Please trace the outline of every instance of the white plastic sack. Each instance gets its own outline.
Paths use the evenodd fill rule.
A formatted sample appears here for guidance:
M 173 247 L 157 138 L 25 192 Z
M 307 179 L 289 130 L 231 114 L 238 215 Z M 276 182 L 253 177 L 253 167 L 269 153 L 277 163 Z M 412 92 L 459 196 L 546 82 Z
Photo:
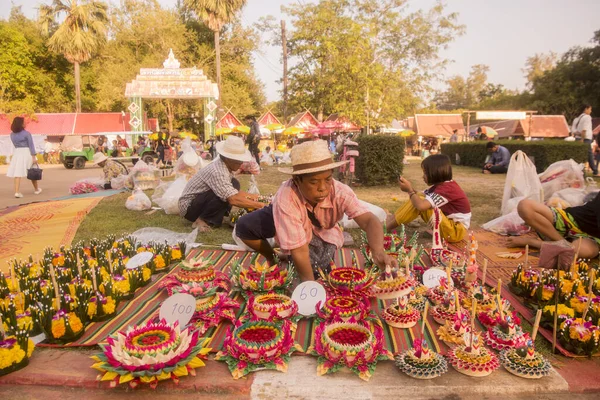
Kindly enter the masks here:
M 162 196 L 158 197 L 153 196 L 153 201 L 160 207 L 164 210 L 166 214 L 179 214 L 179 200 L 186 186 L 187 182 L 186 177 L 179 177 L 174 181 L 166 188 L 160 190 L 164 190 Z
M 515 197 L 508 200 L 506 204 L 505 210 L 506 214 L 512 213 L 512 212 L 517 210 L 518 205 L 521 200 L 525 199 L 525 197 L 523 196 L 518 196 L 520 197 Z
M 550 165 L 544 172 L 539 175 L 544 194 L 544 200 L 547 201 L 557 192 L 566 188 L 585 188 L 585 183 L 583 171 L 583 164 L 578 164 L 571 159 L 556 162 Z
M 232 237 L 234 241 L 241 249 L 240 251 L 255 251 L 249 247 L 237 236 L 236 231 L 236 227 L 234 226 L 232 233 Z M 270 245 L 271 247 L 275 247 L 275 240 L 274 238 L 270 238 L 266 240 Z
M 127 198 L 125 205 L 127 209 L 136 211 L 140 211 L 147 210 L 151 208 L 151 202 L 148 196 L 140 189 L 135 189 L 132 195 Z
M 251 175 L 249 187 L 247 193 L 251 194 L 260 195 L 260 191 L 259 191 L 255 177 L 255 175 Z
M 505 215 L 512 211 L 509 207 L 509 200 L 516 197 L 521 197 L 538 201 L 541 201 L 541 191 L 542 187 L 534 164 L 523 151 L 518 150 L 512 155 L 506 178 L 501 211 L 502 215 Z
M 185 138 L 181 143 L 181 148 L 182 154 L 178 159 L 175 165 L 174 170 L 177 178 L 184 176 L 188 181 L 192 177 L 201 169 L 206 165 L 206 161 L 199 157 L 196 152 L 193 146 L 190 138 Z M 197 163 L 194 165 L 189 165 L 184 161 L 185 155 L 191 153 L 197 156 Z
M 179 233 L 161 228 L 148 227 L 150 228 L 143 228 L 132 233 L 131 235 L 135 237 L 138 241 L 145 245 L 153 241 L 162 243 L 167 242 L 170 246 L 176 245 L 181 242 L 186 242 L 187 251 L 189 251 L 195 243 L 198 233 L 198 228 L 189 233 Z
M 501 235 L 505 235 L 516 236 L 525 234 L 530 231 L 530 227 L 527 226 L 522 218 L 518 214 L 516 210 L 507 214 L 488 222 L 481 227 L 484 229 Z
M 386 211 L 381 208 L 370 203 L 359 200 L 362 205 L 368 208 L 370 212 L 372 212 L 384 225 L 386 220 L 387 216 Z M 358 224 L 352 219 L 349 219 L 345 213 L 341 222 L 344 229 L 355 229 L 359 228 Z
M 570 207 L 578 206 L 583 204 L 587 193 L 586 189 L 568 188 L 557 191 L 553 194 L 547 202 L 547 205 L 551 207 L 555 207 L 564 209 Z
M 132 176 L 128 175 L 120 175 L 116 177 L 111 179 L 111 185 L 112 189 L 124 189 L 122 188 L 132 189 L 133 187 L 133 181 Z

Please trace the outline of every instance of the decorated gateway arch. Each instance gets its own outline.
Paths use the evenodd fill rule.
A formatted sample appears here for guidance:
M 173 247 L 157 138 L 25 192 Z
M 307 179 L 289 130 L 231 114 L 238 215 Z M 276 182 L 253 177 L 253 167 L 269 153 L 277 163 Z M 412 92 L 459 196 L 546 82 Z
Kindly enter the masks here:
M 127 109 L 131 112 L 129 122 L 133 131 L 144 132 L 142 99 L 204 99 L 203 115 L 205 140 L 215 133 L 216 112 L 217 106 L 216 101 L 219 97 L 219 92 L 217 84 L 210 81 L 201 69 L 191 68 L 180 68 L 180 63 L 175 57 L 171 49 L 168 56 L 163 64 L 163 68 L 142 68 L 134 81 L 126 84 L 125 95 L 129 100 L 130 104 Z

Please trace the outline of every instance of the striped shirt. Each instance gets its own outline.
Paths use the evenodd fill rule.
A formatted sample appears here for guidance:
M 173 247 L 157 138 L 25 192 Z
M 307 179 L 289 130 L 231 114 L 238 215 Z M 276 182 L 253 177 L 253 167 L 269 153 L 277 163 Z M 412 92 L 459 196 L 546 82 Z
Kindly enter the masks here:
M 215 160 L 195 174 L 187 184 L 179 200 L 179 208 L 181 216 L 185 216 L 188 208 L 194 199 L 200 194 L 210 190 L 214 192 L 216 196 L 225 202 L 230 197 L 238 193 L 238 190 L 233 187 L 232 182 L 233 174 L 227 167 L 220 157 Z
M 328 197 L 313 207 L 305 200 L 295 183 L 290 179 L 280 187 L 273 200 L 273 215 L 276 231 L 276 238 L 282 250 L 287 251 L 296 249 L 311 242 L 313 232 L 325 242 L 333 244 L 338 248 L 342 248 L 344 241 L 343 234 L 338 224 L 345 213 L 350 220 L 370 211 L 362 205 L 350 187 L 334 179 Z M 314 226 L 307 213 L 312 212 L 322 228 Z

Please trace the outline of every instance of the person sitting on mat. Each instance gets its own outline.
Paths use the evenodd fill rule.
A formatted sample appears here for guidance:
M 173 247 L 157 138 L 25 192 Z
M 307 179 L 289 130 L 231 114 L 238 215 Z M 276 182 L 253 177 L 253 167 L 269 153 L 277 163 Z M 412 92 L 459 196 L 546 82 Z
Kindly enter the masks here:
M 507 173 L 511 157 L 510 153 L 508 149 L 493 142 L 488 142 L 486 146 L 489 153 L 491 153 L 491 158 L 489 162 L 484 165 L 482 173 L 486 174 L 503 174 Z
M 257 201 L 259 196 L 240 191 L 240 183 L 233 176 L 233 172 L 238 170 L 243 162 L 250 161 L 253 157 L 245 147 L 242 138 L 230 136 L 225 141 L 216 143 L 216 151 L 220 156 L 193 176 L 187 184 L 179 200 L 180 215 L 193 223 L 193 227 L 198 227 L 201 232 L 208 232 L 213 227 L 221 227 L 224 216 L 230 211 L 232 206 L 249 209 L 259 209 L 265 205 Z
M 421 166 L 425 183 L 431 186 L 424 191 L 422 196 L 414 190 L 410 181 L 402 177 L 399 178 L 400 189 L 409 194 L 409 200 L 392 214 L 388 215 L 387 222 L 387 230 L 391 231 L 400 225 L 409 223 L 420 216 L 424 222 L 429 223 L 433 215 L 433 208 L 438 207 L 441 212 L 440 231 L 443 239 L 449 242 L 458 242 L 464 238 L 470 225 L 471 213 L 470 203 L 466 195 L 459 185 L 452 178 L 452 169 L 449 157 L 441 154 L 435 154 L 424 159 Z
M 385 253 L 383 246 L 383 228 L 381 222 L 360 202 L 351 188 L 333 178 L 333 170 L 348 161 L 334 162 L 327 144 L 324 140 L 308 141 L 294 146 L 291 151 L 292 168 L 279 169 L 282 173 L 290 174 L 291 178 L 282 184 L 275 195 L 271 205 L 243 216 L 236 223 L 236 234 L 246 245 L 262 254 L 271 265 L 275 262 L 273 249 L 266 240 L 274 237 L 284 255 L 289 254 L 302 280 L 314 280 L 320 270 L 328 272 L 336 250 L 343 246 L 344 238 L 338 223 L 345 214 L 356 222 L 360 228 L 366 231 L 368 244 L 371 249 L 373 261 L 384 271 L 387 266 L 397 268 L 397 261 Z
M 576 250 L 580 258 L 593 259 L 599 255 L 600 247 L 600 191 L 594 199 L 580 206 L 561 209 L 547 206 L 530 199 L 520 201 L 517 208 L 519 215 L 541 238 L 527 237 L 512 237 L 508 239 L 508 247 L 523 247 L 527 245 L 539 249 L 544 241 L 569 241 Z

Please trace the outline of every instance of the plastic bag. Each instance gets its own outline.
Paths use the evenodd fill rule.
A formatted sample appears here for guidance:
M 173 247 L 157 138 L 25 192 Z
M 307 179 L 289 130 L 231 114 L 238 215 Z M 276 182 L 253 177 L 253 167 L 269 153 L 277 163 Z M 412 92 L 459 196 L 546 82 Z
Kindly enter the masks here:
M 372 212 L 384 225 L 386 220 L 387 216 L 386 211 L 379 207 L 364 201 L 360 200 L 359 201 L 362 205 L 368 208 L 370 212 Z M 349 219 L 345 213 L 341 222 L 344 229 L 355 229 L 359 228 L 358 224 L 352 219 Z
M 551 198 L 547 201 L 547 205 L 551 207 L 555 207 L 564 209 L 565 208 L 577 206 L 584 204 L 584 200 L 586 196 L 587 192 L 585 189 L 570 188 L 566 188 L 558 191 L 553 194 Z
M 583 164 L 578 164 L 571 159 L 556 162 L 550 165 L 543 173 L 539 174 L 539 178 L 543 189 L 545 201 L 549 200 L 556 192 L 566 188 L 585 188 L 585 183 L 583 171 Z
M 180 177 L 171 183 L 167 187 L 160 190 L 164 190 L 162 195 L 159 197 L 153 195 L 153 201 L 160 207 L 164 210 L 166 214 L 179 214 L 179 200 L 187 184 L 187 179 L 184 177 Z
M 508 203 L 510 199 L 517 197 L 521 197 L 538 201 L 541 201 L 541 184 L 534 164 L 523 151 L 518 150 L 512 155 L 507 173 L 502 203 L 502 207 L 501 211 L 502 215 L 506 215 L 512 211 Z
M 236 227 L 234 226 L 232 233 L 232 237 L 237 246 L 239 246 L 239 251 L 249 251 L 253 252 L 254 250 L 249 247 L 237 236 L 236 231 Z M 275 239 L 273 238 L 268 238 L 267 241 L 269 243 L 271 247 L 275 247 Z
M 120 175 L 116 177 L 111 179 L 111 188 L 114 189 L 121 189 L 125 188 L 129 189 L 133 189 L 133 177 L 130 175 Z
M 127 209 L 136 211 L 140 211 L 147 210 L 151 208 L 151 202 L 148 196 L 140 189 L 135 189 L 132 195 L 127 198 L 125 205 Z
M 206 162 L 200 157 L 199 157 L 191 144 L 191 138 L 186 138 L 182 141 L 181 146 L 182 154 L 178 159 L 175 165 L 174 170 L 177 178 L 184 176 L 188 181 L 192 177 L 201 169 L 205 166 Z M 190 165 L 191 161 L 196 161 L 196 164 Z
M 163 243 L 165 242 L 169 245 L 173 246 L 181 242 L 185 242 L 188 253 L 195 243 L 198 233 L 198 228 L 189 233 L 179 233 L 161 228 L 147 227 L 149 228 L 143 228 L 132 233 L 131 235 L 135 237 L 138 241 L 145 245 L 153 241 Z
M 260 195 L 260 192 L 258 188 L 256 180 L 254 175 L 252 175 L 250 179 L 249 189 L 248 189 L 247 193 L 251 194 Z
M 486 223 L 481 227 L 484 229 L 501 235 L 518 236 L 530 232 L 531 228 L 525 224 L 524 220 L 519 216 L 517 211 L 514 211 L 507 214 Z

